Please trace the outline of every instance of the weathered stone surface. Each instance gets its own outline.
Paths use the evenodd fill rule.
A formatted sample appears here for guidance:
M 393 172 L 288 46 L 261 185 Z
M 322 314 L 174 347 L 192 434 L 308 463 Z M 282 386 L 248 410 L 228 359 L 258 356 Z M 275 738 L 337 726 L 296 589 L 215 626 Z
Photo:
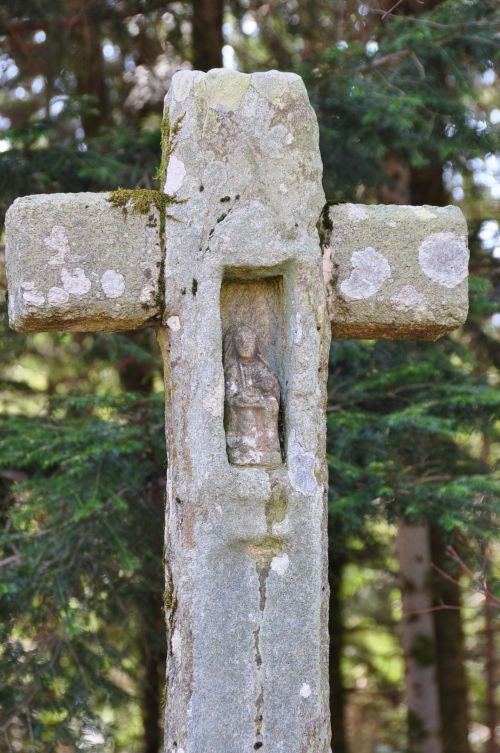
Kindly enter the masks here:
M 107 202 L 107 194 L 80 193 L 27 196 L 16 200 L 6 214 L 6 262 L 9 287 L 9 317 L 11 327 L 19 331 L 71 330 L 78 331 L 106 331 L 135 329 L 160 319 L 160 307 L 158 298 L 161 255 L 158 228 L 159 219 L 154 206 L 148 215 L 137 215 L 114 208 Z
M 174 208 L 178 222 L 166 221 L 165 326 L 159 334 L 166 365 L 168 475 L 166 557 L 169 648 L 165 732 L 167 753 L 236 753 L 261 749 L 267 753 L 327 753 L 329 746 L 327 635 L 327 577 L 325 427 L 324 419 L 329 331 L 316 224 L 324 202 L 316 120 L 300 77 L 275 72 L 247 75 L 218 69 L 207 74 L 185 71 L 175 74 L 166 104 L 171 124 L 183 116 L 176 146 L 167 169 L 166 190 L 187 202 Z M 229 462 L 224 423 L 225 383 L 223 361 L 223 332 L 246 323 L 260 337 L 263 357 L 278 379 L 283 407 L 283 463 L 276 468 L 242 467 Z
M 345 204 L 329 207 L 330 236 L 324 255 L 324 276 L 327 287 L 328 307 L 334 337 L 409 339 L 432 340 L 464 323 L 468 308 L 468 291 L 467 280 L 468 266 L 467 229 L 464 217 L 458 207 L 358 205 Z

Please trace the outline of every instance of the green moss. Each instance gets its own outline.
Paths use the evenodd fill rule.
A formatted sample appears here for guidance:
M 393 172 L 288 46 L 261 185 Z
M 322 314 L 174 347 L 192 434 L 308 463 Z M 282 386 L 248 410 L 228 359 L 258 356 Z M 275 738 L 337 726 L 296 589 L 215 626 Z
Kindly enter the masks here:
M 161 127 L 161 162 L 156 174 L 159 184 L 160 190 L 162 190 L 165 184 L 169 159 L 172 152 L 175 147 L 178 134 L 184 117 L 184 113 L 176 119 L 171 126 L 168 109 L 163 116 Z
M 266 506 L 266 518 L 268 530 L 272 530 L 272 526 L 276 523 L 281 523 L 285 518 L 287 507 L 287 503 L 286 490 L 279 488 L 272 490 L 271 496 Z
M 282 551 L 284 542 L 282 538 L 271 535 L 267 535 L 256 541 L 247 544 L 246 548 L 246 552 L 256 563 L 261 568 L 269 567 L 272 559 Z
M 115 207 L 127 210 L 129 207 L 134 214 L 149 215 L 154 206 L 158 211 L 161 218 L 169 205 L 180 202 L 155 189 L 129 189 L 119 188 L 108 193 L 108 201 Z
M 166 212 L 169 206 L 186 203 L 187 199 L 177 199 L 175 195 L 167 195 L 162 190 L 165 184 L 169 159 L 175 146 L 184 115 L 179 116 L 171 126 L 168 111 L 164 115 L 161 126 L 161 158 L 160 165 L 155 176 L 159 182 L 159 189 L 129 189 L 119 188 L 110 192 L 107 199 L 115 208 L 121 208 L 126 214 L 129 209 L 135 214 L 148 215 L 148 227 L 157 227 L 154 216 L 150 214 L 154 207 L 159 213 L 159 230 L 161 254 L 161 260 L 159 268 L 159 279 L 156 303 L 160 311 L 160 319 L 163 319 L 165 304 L 165 283 L 164 279 L 165 263 L 165 228 L 167 219 L 177 221 L 176 217 Z
M 321 249 L 323 250 L 329 241 L 333 227 L 333 225 L 329 215 L 329 210 L 332 205 L 332 202 L 327 202 L 323 208 L 319 219 L 317 223 L 317 229 L 319 236 Z

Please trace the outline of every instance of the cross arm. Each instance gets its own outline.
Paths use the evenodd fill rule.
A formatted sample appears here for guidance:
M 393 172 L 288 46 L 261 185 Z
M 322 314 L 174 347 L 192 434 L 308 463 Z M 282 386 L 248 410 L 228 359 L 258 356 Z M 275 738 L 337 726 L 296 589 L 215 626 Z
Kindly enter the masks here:
M 467 278 L 468 268 L 467 229 L 465 219 L 457 207 L 340 204 L 329 207 L 327 215 L 323 214 L 323 226 L 326 234 L 323 261 L 324 278 L 327 289 L 327 301 L 333 336 L 337 338 L 369 338 L 434 340 L 465 322 L 468 308 L 468 293 Z
M 40 331 L 61 330 L 84 331 L 114 331 L 136 329 L 160 320 L 161 312 L 160 293 L 161 253 L 158 210 L 152 205 L 144 215 L 111 206 L 106 193 L 77 193 L 27 196 L 16 200 L 8 211 L 6 219 L 6 262 L 8 285 L 8 303 L 10 326 L 17 331 Z

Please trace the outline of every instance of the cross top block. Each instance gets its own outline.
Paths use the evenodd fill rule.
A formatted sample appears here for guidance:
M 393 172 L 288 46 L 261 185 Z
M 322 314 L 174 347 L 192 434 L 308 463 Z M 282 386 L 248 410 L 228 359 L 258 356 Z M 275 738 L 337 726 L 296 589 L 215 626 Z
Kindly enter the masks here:
M 196 254 L 199 241 L 192 220 L 200 210 L 207 213 L 207 194 L 220 195 L 205 219 L 214 226 L 235 208 L 246 221 L 240 232 L 260 237 L 267 226 L 277 230 L 298 243 L 304 242 L 312 225 L 322 226 L 324 282 L 334 337 L 413 339 L 432 340 L 462 324 L 467 314 L 467 258 L 466 223 L 458 207 L 413 207 L 346 204 L 330 207 L 321 214 L 325 201 L 321 185 L 321 165 L 317 148 L 317 124 L 300 76 L 276 72 L 246 74 L 219 69 L 208 72 L 182 71 L 175 74 L 169 94 L 170 123 L 185 113 L 175 146 L 167 143 L 165 193 L 186 200 L 180 212 L 186 252 Z M 162 312 L 170 307 L 160 280 L 164 265 L 158 211 L 153 207 L 145 214 L 118 210 L 109 203 L 107 194 L 32 195 L 15 201 L 6 217 L 6 250 L 10 325 L 17 331 L 73 330 L 78 331 L 113 331 L 160 325 Z M 176 229 L 167 221 L 165 241 Z M 235 189 L 233 198 L 227 195 L 228 180 Z M 265 218 L 272 213 L 271 225 Z

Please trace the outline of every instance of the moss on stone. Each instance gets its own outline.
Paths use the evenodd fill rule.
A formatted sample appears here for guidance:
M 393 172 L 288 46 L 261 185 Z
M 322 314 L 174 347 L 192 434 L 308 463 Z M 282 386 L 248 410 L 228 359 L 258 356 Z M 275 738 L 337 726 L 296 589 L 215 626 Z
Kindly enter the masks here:
M 165 303 L 165 284 L 164 279 L 165 257 L 165 228 L 167 219 L 177 221 L 176 217 L 167 213 L 167 208 L 172 205 L 186 203 L 187 199 L 177 199 L 175 195 L 166 195 L 163 190 L 166 180 L 169 159 L 175 146 L 177 137 L 185 114 L 179 116 L 171 126 L 168 111 L 166 111 L 162 120 L 161 129 L 161 161 L 155 177 L 159 180 L 159 189 L 129 189 L 119 188 L 108 193 L 108 200 L 114 207 L 122 208 L 125 213 L 130 208 L 133 214 L 149 215 L 154 207 L 159 213 L 159 230 L 161 253 L 161 261 L 159 269 L 158 290 L 156 301 L 163 319 Z M 148 216 L 148 227 L 156 227 L 154 218 Z
M 246 552 L 256 563 L 260 568 L 269 567 L 272 559 L 282 551 L 284 542 L 282 538 L 270 535 L 266 535 L 259 539 L 246 545 Z
M 114 207 L 127 209 L 129 206 L 134 214 L 149 215 L 153 207 L 157 209 L 161 217 L 166 211 L 167 206 L 179 202 L 160 191 L 155 189 L 129 189 L 119 188 L 108 193 L 108 200 Z
M 328 245 L 333 227 L 329 212 L 332 202 L 327 202 L 323 208 L 323 209 L 317 223 L 317 229 L 320 240 L 320 244 L 322 251 Z
M 272 491 L 270 498 L 266 506 L 266 518 L 268 530 L 272 530 L 272 526 L 277 523 L 281 523 L 285 518 L 287 507 L 287 501 L 286 490 L 279 488 Z
M 185 114 L 180 115 L 171 125 L 168 110 L 166 110 L 163 117 L 161 125 L 161 158 L 160 165 L 155 176 L 158 180 L 160 190 L 163 190 L 165 185 L 169 159 L 175 147 L 178 134 Z

